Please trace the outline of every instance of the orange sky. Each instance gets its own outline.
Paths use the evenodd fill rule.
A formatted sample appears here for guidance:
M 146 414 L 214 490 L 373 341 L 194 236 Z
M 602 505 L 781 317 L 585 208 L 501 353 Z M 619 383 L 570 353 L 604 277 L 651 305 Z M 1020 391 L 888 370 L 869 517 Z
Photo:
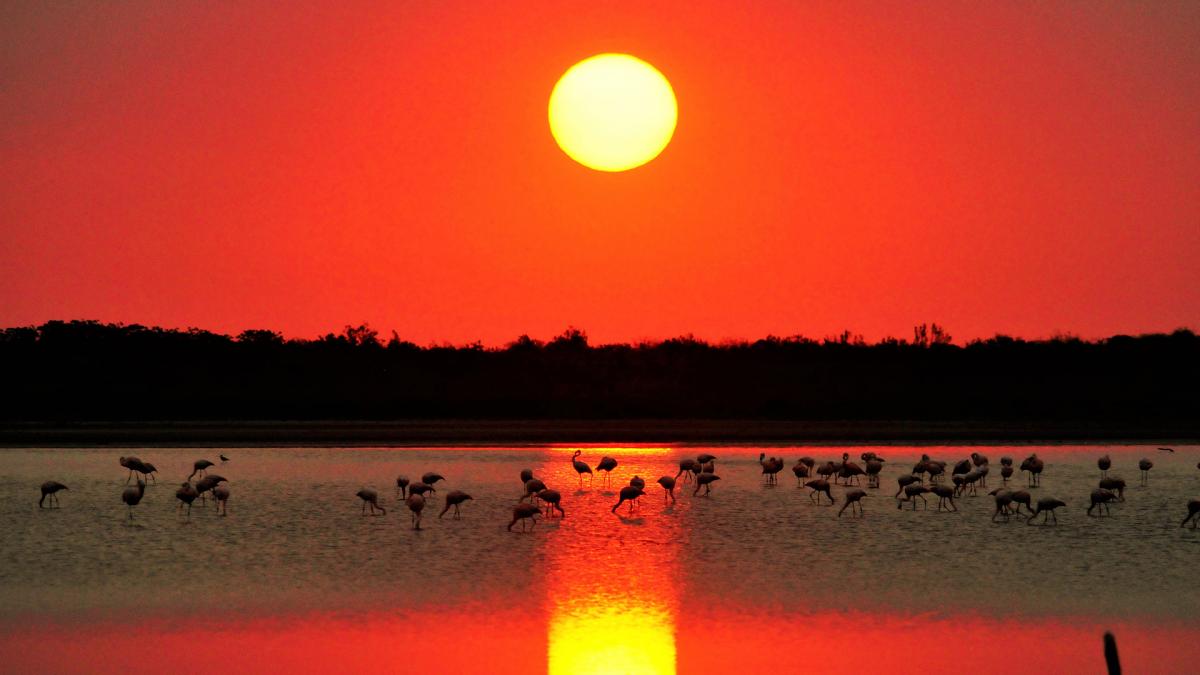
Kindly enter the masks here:
M 820 337 L 848 328 L 869 337 L 909 336 L 912 324 L 937 320 L 959 340 L 1002 332 L 1035 337 L 1062 331 L 1091 336 L 1200 326 L 1200 3 L 717 3 L 689 2 L 225 3 L 4 3 L 0 20 L 0 327 L 76 317 L 237 332 L 262 326 L 303 338 L 363 321 L 416 341 L 503 343 L 524 332 L 545 339 L 573 323 L 602 343 L 694 333 L 709 340 L 799 333 Z M 631 172 L 604 175 L 571 162 L 554 144 L 546 120 L 547 98 L 559 74 L 581 58 L 605 51 L 629 52 L 652 63 L 672 81 L 681 108 L 676 136 L 660 158 Z

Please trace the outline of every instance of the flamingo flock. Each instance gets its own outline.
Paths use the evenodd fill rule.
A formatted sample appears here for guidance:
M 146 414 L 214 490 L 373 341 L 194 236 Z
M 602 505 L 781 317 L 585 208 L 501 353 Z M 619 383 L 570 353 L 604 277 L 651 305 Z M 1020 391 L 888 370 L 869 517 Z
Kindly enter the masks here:
M 897 492 L 892 496 L 897 508 L 930 509 L 929 498 L 937 498 L 935 511 L 958 512 L 957 499 L 977 495 L 978 487 L 986 490 L 990 464 L 988 456 L 976 452 L 951 463 L 923 454 L 913 467 L 896 478 Z M 809 456 L 801 456 L 792 467 L 799 488 L 806 488 L 810 503 L 836 505 L 832 487 L 845 486 L 838 515 L 864 516 L 864 500 L 879 486 L 886 459 L 871 451 L 860 454 L 861 466 L 846 451 L 839 460 L 821 463 Z M 1024 518 L 1027 524 L 1058 524 L 1057 513 L 1069 504 L 1053 496 L 1034 497 L 1030 491 L 1041 487 L 1046 464 L 1035 452 L 1018 463 L 1028 489 L 1010 489 L 1015 459 L 1006 456 L 999 459 L 1002 485 L 986 493 L 994 499 L 992 522 L 1008 523 L 1014 516 Z M 551 488 L 529 468 L 519 471 L 522 490 L 511 510 L 510 532 L 519 522 L 521 531 L 534 531 L 538 517 L 565 517 L 562 492 Z M 188 476 L 175 491 L 179 516 L 189 519 L 195 502 L 206 504 L 209 494 L 216 501 L 216 514 L 226 517 L 231 491 L 227 478 L 210 472 L 215 463 L 206 459 L 196 459 Z M 720 477 L 716 472 L 717 456 L 704 453 L 679 460 L 677 474 L 661 476 L 654 481 L 662 490 L 664 506 L 676 503 L 675 487 L 692 482 L 692 497 L 709 497 Z M 1088 496 L 1087 517 L 1112 518 L 1112 505 L 1125 502 L 1126 481 L 1110 473 L 1114 464 L 1108 454 L 1097 458 L 1100 480 Z M 423 509 L 437 494 L 436 484 L 447 480 L 442 474 L 430 471 L 414 482 L 404 475 L 396 477 L 396 497 L 409 510 L 412 529 L 420 531 Z M 123 456 L 117 461 L 128 473 L 121 495 L 129 523 L 134 521 L 134 510 L 145 499 L 148 484 L 156 483 L 156 466 L 137 457 Z M 618 501 L 609 508 L 613 514 L 625 506 L 629 515 L 640 508 L 641 498 L 646 495 L 647 481 L 636 475 L 618 490 Z M 758 459 L 764 486 L 776 487 L 786 460 L 761 452 Z M 49 480 L 41 484 L 38 508 L 61 508 L 59 493 L 70 489 L 60 481 Z M 361 516 L 388 514 L 375 488 L 364 487 L 355 493 L 361 502 Z M 460 489 L 447 492 L 438 519 L 451 512 L 454 520 L 462 519 L 462 506 L 475 498 Z M 594 471 L 582 458 L 583 450 L 575 450 L 569 462 L 578 477 L 580 490 L 584 488 L 584 473 L 594 482 Z M 1200 498 L 1187 502 L 1187 515 L 1179 526 L 1200 527 Z M 595 467 L 604 473 L 603 484 L 610 485 L 619 460 L 603 455 Z M 1138 463 L 1140 485 L 1146 488 L 1154 461 L 1143 457 Z M 230 459 L 219 455 L 223 465 Z M 860 487 L 864 475 L 867 489 Z

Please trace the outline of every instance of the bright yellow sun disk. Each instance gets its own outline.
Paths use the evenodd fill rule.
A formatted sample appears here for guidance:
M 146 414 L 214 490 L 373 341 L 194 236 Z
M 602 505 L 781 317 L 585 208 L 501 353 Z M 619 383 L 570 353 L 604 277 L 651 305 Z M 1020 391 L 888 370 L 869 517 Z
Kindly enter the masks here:
M 649 162 L 660 154 L 672 138 L 677 123 L 677 103 L 671 86 L 662 73 L 646 62 L 629 55 L 608 53 L 591 57 L 572 66 L 560 79 L 552 91 L 549 103 L 549 119 L 552 135 L 564 152 L 579 163 L 597 170 L 612 172 L 628 170 Z

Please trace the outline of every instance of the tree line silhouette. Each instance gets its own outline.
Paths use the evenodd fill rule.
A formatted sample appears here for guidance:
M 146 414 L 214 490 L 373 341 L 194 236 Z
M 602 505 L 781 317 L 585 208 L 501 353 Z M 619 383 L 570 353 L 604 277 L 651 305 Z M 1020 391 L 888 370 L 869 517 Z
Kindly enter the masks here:
M 686 336 L 651 343 L 590 345 L 584 332 L 573 328 L 546 342 L 522 336 L 500 349 L 479 344 L 418 346 L 395 335 L 386 340 L 365 324 L 310 340 L 287 339 L 270 330 L 249 330 L 233 337 L 197 329 L 177 330 L 89 321 L 53 321 L 37 326 L 0 330 L 1 418 L 10 421 L 533 419 L 662 419 L 1108 421 L 1196 423 L 1200 416 L 1200 340 L 1189 330 L 1087 341 L 1072 337 L 1028 341 L 1003 335 L 959 345 L 937 324 L 916 326 L 912 340 L 889 338 L 872 344 L 849 332 L 819 341 L 797 336 L 714 344 Z

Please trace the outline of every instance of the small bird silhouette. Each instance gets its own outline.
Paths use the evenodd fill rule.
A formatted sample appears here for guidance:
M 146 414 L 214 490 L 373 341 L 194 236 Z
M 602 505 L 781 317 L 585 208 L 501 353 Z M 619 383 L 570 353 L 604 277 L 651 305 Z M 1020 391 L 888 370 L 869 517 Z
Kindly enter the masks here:
M 231 460 L 229 458 L 223 454 L 219 454 L 219 458 L 223 464 Z

